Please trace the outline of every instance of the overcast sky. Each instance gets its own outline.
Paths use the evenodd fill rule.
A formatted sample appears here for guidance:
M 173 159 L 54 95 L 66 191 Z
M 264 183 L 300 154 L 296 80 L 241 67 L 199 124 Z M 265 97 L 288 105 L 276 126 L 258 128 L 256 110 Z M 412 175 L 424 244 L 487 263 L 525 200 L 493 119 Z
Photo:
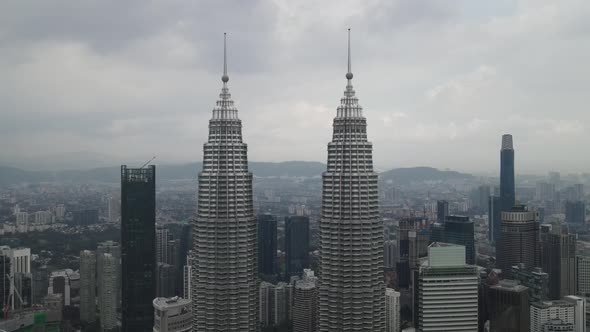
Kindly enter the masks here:
M 211 112 L 221 88 L 223 32 L 228 32 L 229 87 L 243 123 L 243 132 L 251 161 L 326 160 L 326 145 L 331 139 L 331 125 L 346 83 L 346 28 L 352 28 L 352 52 L 353 84 L 368 121 L 369 138 L 374 144 L 374 162 L 379 169 L 423 165 L 469 171 L 498 172 L 501 134 L 513 133 L 518 171 L 541 173 L 555 169 L 578 172 L 590 170 L 590 113 L 588 107 L 590 80 L 590 0 L 478 0 L 447 1 L 425 0 L 294 1 L 288 0 L 232 1 L 59 0 L 45 1 L 5 0 L 0 3 L 0 149 L 3 159 L 18 160 L 87 154 L 112 164 L 158 156 L 158 163 L 201 161 Z

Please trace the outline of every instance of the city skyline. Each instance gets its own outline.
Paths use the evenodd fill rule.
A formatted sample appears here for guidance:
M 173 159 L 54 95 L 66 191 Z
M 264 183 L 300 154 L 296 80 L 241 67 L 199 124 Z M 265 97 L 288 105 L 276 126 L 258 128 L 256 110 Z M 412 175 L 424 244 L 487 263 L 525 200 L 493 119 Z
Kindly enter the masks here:
M 246 128 L 243 138 L 251 143 L 251 160 L 322 160 L 328 129 L 331 121 L 330 104 L 338 95 L 330 87 L 337 84 L 338 69 L 345 63 L 338 37 L 348 26 L 354 30 L 360 42 L 355 62 L 361 73 L 355 80 L 371 113 L 371 139 L 375 144 L 375 165 L 381 169 L 421 165 L 469 171 L 495 172 L 498 163 L 492 156 L 498 135 L 513 132 L 520 148 L 518 170 L 542 173 L 559 168 L 562 172 L 583 171 L 590 157 L 577 152 L 577 142 L 588 140 L 587 113 L 583 111 L 586 74 L 575 62 L 590 51 L 582 42 L 590 33 L 582 14 L 589 4 L 576 0 L 568 6 L 556 7 L 551 2 L 501 1 L 490 4 L 471 4 L 464 1 L 446 5 L 401 1 L 390 4 L 351 2 L 349 7 L 327 2 L 315 6 L 284 3 L 278 1 L 261 1 L 244 9 L 240 3 L 191 4 L 183 1 L 163 10 L 158 4 L 139 5 L 130 19 L 118 13 L 131 12 L 108 3 L 68 7 L 65 17 L 65 2 L 35 9 L 49 12 L 39 21 L 25 1 L 10 5 L 0 16 L 0 28 L 7 32 L 0 45 L 9 50 L 0 65 L 5 74 L 0 95 L 0 146 L 7 161 L 41 159 L 50 143 L 55 157 L 80 153 L 121 164 L 123 157 L 148 160 L 154 153 L 160 161 L 188 162 L 200 159 L 174 143 L 180 141 L 202 143 L 212 89 L 207 83 L 215 78 L 220 34 L 228 30 L 241 54 L 232 56 L 233 84 L 241 93 L 238 102 Z M 96 12 L 114 12 L 111 25 L 95 30 L 102 24 Z M 212 23 L 209 12 L 227 14 L 224 27 Z M 131 140 L 146 142 L 132 150 L 120 142 Z M 471 158 L 452 158 L 457 150 Z M 547 148 L 554 150 L 554 158 L 546 157 Z M 539 24 L 551 18 L 552 25 Z M 282 146 L 294 146 L 285 152 Z

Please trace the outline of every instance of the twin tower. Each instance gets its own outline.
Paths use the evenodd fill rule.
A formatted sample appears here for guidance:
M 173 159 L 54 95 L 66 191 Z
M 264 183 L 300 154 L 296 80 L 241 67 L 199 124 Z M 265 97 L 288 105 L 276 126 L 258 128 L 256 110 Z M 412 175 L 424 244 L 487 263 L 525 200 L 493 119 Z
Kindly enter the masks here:
M 385 291 L 383 279 L 383 229 L 378 210 L 378 174 L 373 170 L 372 145 L 367 139 L 366 121 L 353 88 L 350 58 L 350 29 L 348 39 L 348 60 L 347 85 L 333 124 L 333 139 L 328 145 L 327 171 L 323 173 L 322 211 L 320 223 L 319 318 L 318 330 L 322 332 L 335 331 L 368 331 L 381 332 L 385 330 Z M 193 331 L 258 331 L 257 226 L 253 208 L 252 175 L 248 170 L 247 145 L 242 139 L 242 125 L 228 89 L 228 81 L 225 38 L 224 34 L 224 67 L 221 92 L 209 124 L 209 137 L 204 146 L 203 168 L 198 177 L 198 213 L 193 225 L 192 275 Z

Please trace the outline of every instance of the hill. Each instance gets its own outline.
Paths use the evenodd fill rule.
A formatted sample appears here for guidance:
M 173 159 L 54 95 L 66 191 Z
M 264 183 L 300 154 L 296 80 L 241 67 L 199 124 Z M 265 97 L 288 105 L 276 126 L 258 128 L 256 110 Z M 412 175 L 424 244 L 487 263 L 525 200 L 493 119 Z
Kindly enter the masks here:
M 468 179 L 472 179 L 474 175 L 452 171 L 443 171 L 429 167 L 412 167 L 410 168 L 399 168 L 386 171 L 380 174 L 380 180 L 384 181 L 391 180 L 395 183 L 400 184 L 409 184 L 413 182 L 434 181 L 463 180 Z

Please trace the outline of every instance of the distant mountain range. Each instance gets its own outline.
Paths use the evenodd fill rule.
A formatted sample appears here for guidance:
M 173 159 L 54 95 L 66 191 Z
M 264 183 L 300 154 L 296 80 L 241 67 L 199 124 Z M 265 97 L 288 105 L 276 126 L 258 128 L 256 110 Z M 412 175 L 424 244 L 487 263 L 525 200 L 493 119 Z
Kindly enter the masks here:
M 0 166 L 0 185 L 16 184 L 20 183 L 61 182 L 83 183 L 88 182 L 108 182 L 115 183 L 120 181 L 120 167 L 102 167 L 84 170 L 36 171 L 30 171 L 17 168 Z M 258 177 L 285 176 L 296 176 L 307 177 L 320 176 L 325 170 L 325 164 L 318 162 L 293 161 L 275 163 L 271 162 L 250 162 L 249 166 L 254 175 Z M 380 173 L 380 179 L 384 181 L 389 180 L 399 184 L 408 184 L 412 182 L 453 180 L 454 179 L 472 179 L 473 175 L 450 171 L 442 171 L 428 167 L 414 167 L 394 169 Z M 201 162 L 177 165 L 157 165 L 157 180 L 163 180 L 196 179 L 197 174 L 202 167 Z

